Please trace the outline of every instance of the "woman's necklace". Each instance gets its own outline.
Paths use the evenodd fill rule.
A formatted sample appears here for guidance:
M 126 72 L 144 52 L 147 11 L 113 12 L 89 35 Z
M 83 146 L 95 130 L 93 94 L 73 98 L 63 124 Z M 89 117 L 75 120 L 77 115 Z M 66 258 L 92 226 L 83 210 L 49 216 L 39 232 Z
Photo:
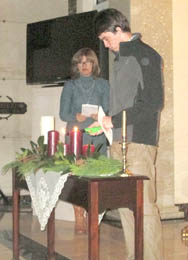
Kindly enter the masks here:
M 88 87 L 88 83 L 91 83 L 88 81 L 89 82 L 85 82 L 80 79 L 80 88 L 82 92 L 83 95 L 82 95 L 84 98 L 85 104 L 89 104 L 91 98 L 93 94 L 95 86 L 95 81 L 94 79 L 90 87 Z

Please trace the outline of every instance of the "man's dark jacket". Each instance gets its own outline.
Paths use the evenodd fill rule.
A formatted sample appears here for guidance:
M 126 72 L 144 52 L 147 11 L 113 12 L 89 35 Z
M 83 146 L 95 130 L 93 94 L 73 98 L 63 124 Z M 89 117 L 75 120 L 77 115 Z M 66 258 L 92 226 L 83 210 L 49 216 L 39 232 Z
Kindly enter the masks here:
M 161 70 L 162 64 L 161 56 L 152 48 L 148 45 L 142 42 L 139 34 L 136 34 L 131 41 L 120 43 L 120 50 L 114 61 L 114 70 L 110 94 L 110 114 L 112 117 L 112 122 L 115 128 L 121 129 L 122 125 L 122 110 L 125 109 L 127 117 L 127 141 L 151 145 L 157 145 L 158 141 L 159 122 L 160 118 L 160 112 L 163 106 L 163 83 Z M 121 140 L 120 130 L 118 136 L 114 136 L 116 140 Z

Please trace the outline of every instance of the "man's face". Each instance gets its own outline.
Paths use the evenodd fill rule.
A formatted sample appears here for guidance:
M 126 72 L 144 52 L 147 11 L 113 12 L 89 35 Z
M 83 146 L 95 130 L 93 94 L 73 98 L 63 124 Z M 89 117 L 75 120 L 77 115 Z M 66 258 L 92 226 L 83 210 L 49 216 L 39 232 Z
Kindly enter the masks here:
M 120 42 L 121 42 L 120 38 L 120 34 L 118 31 L 114 33 L 112 32 L 104 32 L 99 35 L 99 39 L 102 40 L 106 48 L 108 48 L 112 51 L 118 52 L 120 47 Z

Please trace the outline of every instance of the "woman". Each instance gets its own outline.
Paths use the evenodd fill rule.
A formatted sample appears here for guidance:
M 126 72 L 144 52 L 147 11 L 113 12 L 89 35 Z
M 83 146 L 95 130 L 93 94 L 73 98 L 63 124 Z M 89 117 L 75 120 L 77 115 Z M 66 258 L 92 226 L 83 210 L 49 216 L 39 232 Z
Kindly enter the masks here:
M 91 125 L 93 122 L 97 120 L 97 114 L 93 114 L 88 117 L 81 113 L 83 104 L 89 104 L 94 105 L 101 106 L 106 114 L 108 112 L 109 96 L 109 85 L 107 80 L 98 77 L 100 72 L 99 64 L 97 57 L 95 53 L 92 49 L 88 48 L 83 48 L 75 53 L 72 59 L 72 80 L 65 83 L 62 93 L 60 103 L 60 117 L 63 121 L 67 122 L 67 132 L 69 132 L 74 126 L 78 126 L 79 130 L 84 129 Z M 96 148 L 97 144 L 103 144 L 99 152 L 106 155 L 107 145 L 106 138 L 104 134 L 97 136 L 91 136 L 87 133 L 83 133 L 83 145 L 88 144 L 94 144 Z
M 93 122 L 97 121 L 97 113 L 93 114 L 90 116 L 86 116 L 82 114 L 82 105 L 87 104 L 101 106 L 106 114 L 108 112 L 109 98 L 109 86 L 108 81 L 103 79 L 99 77 L 100 70 L 98 61 L 97 57 L 95 53 L 92 49 L 88 48 L 82 48 L 73 55 L 72 61 L 72 65 L 71 69 L 72 79 L 65 83 L 61 96 L 60 105 L 60 117 L 63 121 L 67 122 L 67 132 L 69 132 L 74 126 L 78 126 L 79 129 L 84 129 L 90 126 Z M 97 144 L 103 144 L 100 150 L 100 153 L 106 155 L 107 147 L 107 143 L 105 135 L 103 134 L 96 136 L 91 136 L 87 133 L 83 133 L 83 145 L 88 144 L 94 144 L 96 148 Z M 76 206 L 74 206 L 75 216 L 75 232 L 80 233 L 87 232 L 87 223 L 84 211 L 84 209 Z

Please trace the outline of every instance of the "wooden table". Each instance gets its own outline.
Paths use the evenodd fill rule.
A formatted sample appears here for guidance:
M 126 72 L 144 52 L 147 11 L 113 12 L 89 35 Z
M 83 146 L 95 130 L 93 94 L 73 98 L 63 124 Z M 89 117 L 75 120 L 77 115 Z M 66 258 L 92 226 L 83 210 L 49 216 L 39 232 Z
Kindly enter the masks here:
M 102 178 L 88 178 L 84 177 L 70 176 L 64 186 L 59 199 L 85 208 L 88 212 L 88 219 L 89 223 L 88 228 L 88 260 L 99 260 L 99 242 L 98 219 L 98 214 L 103 212 L 108 209 L 115 209 L 124 207 L 128 207 L 134 212 L 135 222 L 135 260 L 143 260 L 143 181 L 149 179 L 145 176 L 114 177 Z M 19 260 L 19 195 L 20 189 L 28 189 L 25 181 L 20 179 L 14 169 L 13 174 L 13 260 Z M 49 219 L 47 229 L 48 260 L 55 259 L 54 252 L 55 254 L 55 214 L 53 210 Z

